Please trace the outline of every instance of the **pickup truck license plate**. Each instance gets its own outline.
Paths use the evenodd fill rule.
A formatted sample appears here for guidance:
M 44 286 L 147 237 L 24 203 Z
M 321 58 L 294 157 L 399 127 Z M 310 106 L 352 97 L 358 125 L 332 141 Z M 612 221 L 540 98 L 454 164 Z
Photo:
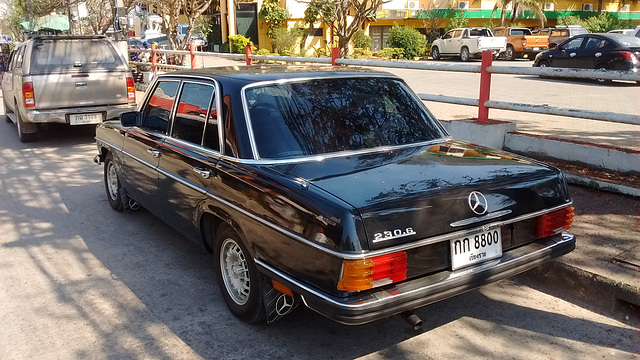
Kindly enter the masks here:
M 533 50 L 536 51 L 540 50 L 540 48 L 538 47 L 533 47 Z
M 69 117 L 70 125 L 78 125 L 93 124 L 97 124 L 102 122 L 102 113 L 88 113 L 86 114 L 70 114 Z
M 499 257 L 502 255 L 501 235 L 499 227 L 488 231 L 482 231 L 469 235 L 451 240 L 450 246 L 451 250 L 452 270 L 454 270 L 487 260 Z

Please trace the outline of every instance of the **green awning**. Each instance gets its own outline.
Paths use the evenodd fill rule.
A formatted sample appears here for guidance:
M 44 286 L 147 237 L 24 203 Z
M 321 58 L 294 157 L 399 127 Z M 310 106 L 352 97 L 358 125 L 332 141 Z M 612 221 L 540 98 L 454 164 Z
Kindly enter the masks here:
M 26 30 L 34 31 L 38 31 L 42 29 L 47 29 L 59 31 L 68 31 L 70 28 L 68 17 L 65 15 L 61 15 L 52 14 L 37 18 L 35 21 L 25 20 L 19 24 Z

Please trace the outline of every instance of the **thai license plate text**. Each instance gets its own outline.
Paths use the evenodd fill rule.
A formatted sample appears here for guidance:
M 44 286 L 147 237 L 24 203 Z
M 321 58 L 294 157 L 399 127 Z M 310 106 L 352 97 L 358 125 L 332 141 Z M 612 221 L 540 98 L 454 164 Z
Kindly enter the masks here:
M 487 260 L 499 257 L 502 255 L 501 235 L 499 227 L 488 231 L 482 231 L 469 235 L 451 240 L 450 246 L 451 250 L 452 270 L 454 270 Z
M 75 125 L 96 124 L 102 122 L 102 113 L 89 113 L 87 114 L 75 114 L 69 115 L 69 120 L 71 125 Z

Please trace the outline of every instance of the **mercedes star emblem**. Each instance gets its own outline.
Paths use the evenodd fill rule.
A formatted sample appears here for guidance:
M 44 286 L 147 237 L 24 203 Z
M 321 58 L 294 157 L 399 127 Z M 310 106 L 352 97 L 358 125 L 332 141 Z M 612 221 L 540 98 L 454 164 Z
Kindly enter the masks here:
M 488 209 L 488 204 L 486 199 L 484 195 L 478 191 L 474 191 L 469 194 L 468 199 L 468 203 L 470 207 L 473 212 L 479 215 L 485 214 Z

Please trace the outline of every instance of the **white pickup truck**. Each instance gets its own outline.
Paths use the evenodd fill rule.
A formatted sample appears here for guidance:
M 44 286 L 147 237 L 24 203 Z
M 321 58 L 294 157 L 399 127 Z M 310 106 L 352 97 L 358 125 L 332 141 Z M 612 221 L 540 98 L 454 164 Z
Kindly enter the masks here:
M 433 60 L 438 60 L 445 56 L 459 56 L 462 61 L 468 61 L 472 58 L 480 57 L 482 52 L 486 50 L 492 51 L 495 60 L 506 49 L 507 41 L 507 37 L 495 37 L 490 29 L 481 27 L 475 28 L 463 28 L 453 29 L 449 31 L 442 37 L 434 41 L 431 48 L 431 52 Z

